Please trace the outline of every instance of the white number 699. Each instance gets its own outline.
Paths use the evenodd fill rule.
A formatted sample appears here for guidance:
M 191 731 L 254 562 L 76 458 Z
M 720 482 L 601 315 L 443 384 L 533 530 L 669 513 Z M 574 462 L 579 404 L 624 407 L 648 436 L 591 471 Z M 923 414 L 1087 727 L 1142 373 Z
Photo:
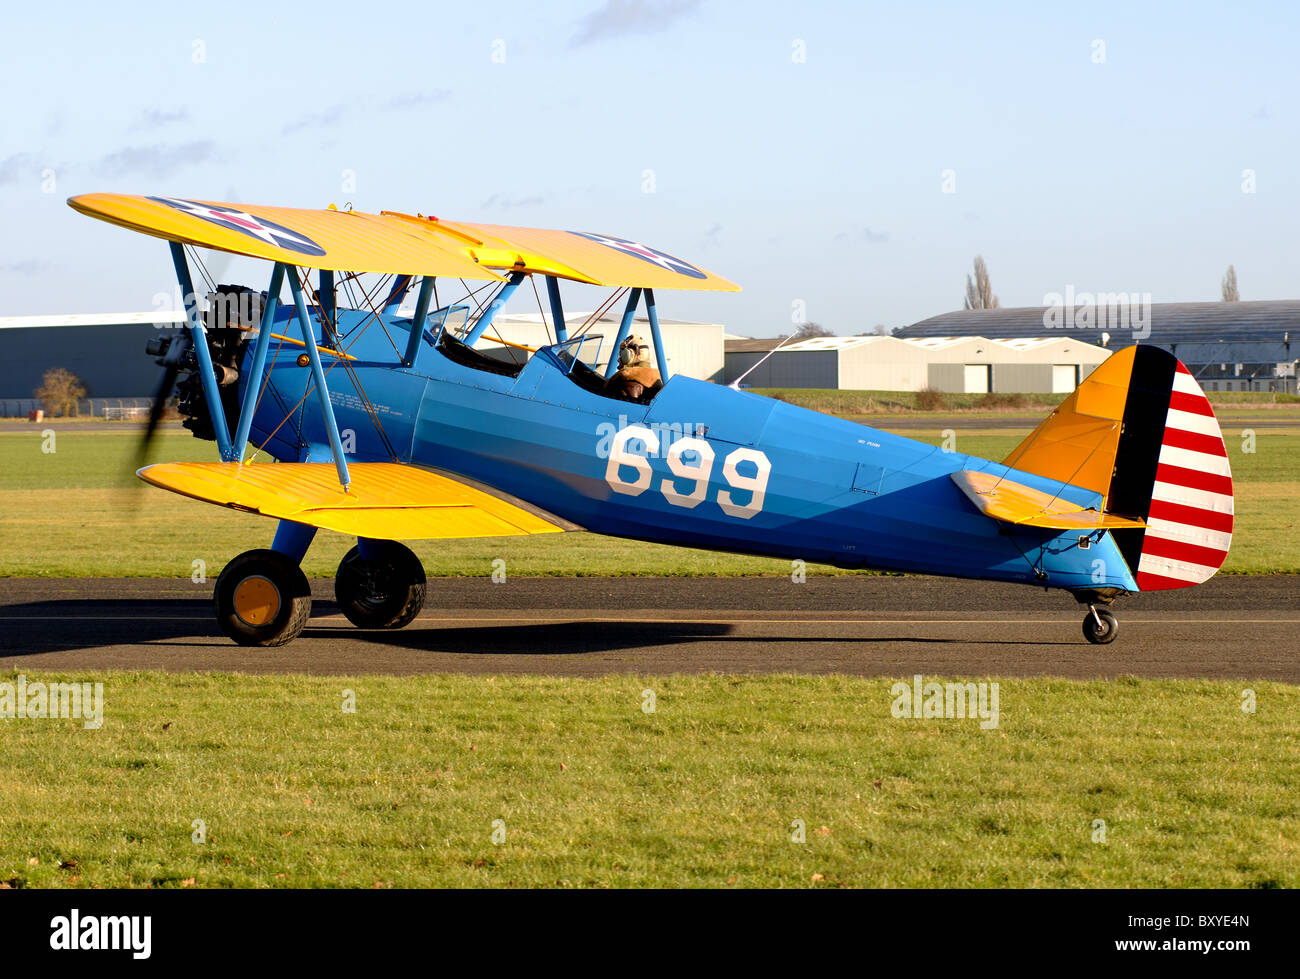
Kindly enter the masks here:
M 666 463 L 673 476 L 660 480 L 659 489 L 668 504 L 692 510 L 706 499 L 715 456 L 714 447 L 704 439 L 684 436 L 671 444 L 666 455 Z M 660 442 L 658 434 L 643 425 L 631 425 L 619 431 L 612 440 L 605 474 L 606 482 L 617 493 L 636 497 L 650 487 L 654 477 L 647 456 L 659 454 Z M 717 496 L 718 505 L 728 516 L 749 520 L 762 510 L 771 469 L 770 461 L 762 451 L 748 448 L 736 448 L 724 458 L 723 475 L 731 490 L 720 489 Z M 732 490 L 750 494 L 747 502 L 736 503 Z M 631 451 L 628 446 L 635 439 L 644 445 L 644 453 Z M 693 481 L 694 485 L 686 493 L 680 489 L 676 480 Z M 636 470 L 636 478 L 625 480 L 622 473 L 624 466 Z M 741 473 L 739 466 L 753 465 L 753 474 Z

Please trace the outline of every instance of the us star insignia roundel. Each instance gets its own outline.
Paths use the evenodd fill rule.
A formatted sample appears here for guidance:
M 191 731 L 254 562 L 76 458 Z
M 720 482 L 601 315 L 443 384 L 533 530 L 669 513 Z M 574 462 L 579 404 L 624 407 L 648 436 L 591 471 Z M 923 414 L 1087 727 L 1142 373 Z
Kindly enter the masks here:
M 636 242 L 614 236 L 592 233 L 570 232 L 578 236 L 598 243 L 656 265 L 668 271 L 699 279 L 707 278 L 706 274 L 694 266 L 669 254 Z
M 230 230 L 238 232 L 272 246 L 310 256 L 323 256 L 325 251 L 307 236 L 264 218 L 260 218 L 234 208 L 182 199 L 149 197 L 150 200 Z

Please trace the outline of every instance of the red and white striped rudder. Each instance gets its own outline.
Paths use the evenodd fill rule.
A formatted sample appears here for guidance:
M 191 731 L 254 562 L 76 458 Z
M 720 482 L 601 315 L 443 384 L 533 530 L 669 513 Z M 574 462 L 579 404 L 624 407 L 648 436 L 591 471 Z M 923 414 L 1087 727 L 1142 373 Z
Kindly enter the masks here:
M 1175 370 L 1148 516 L 1135 576 L 1139 589 L 1146 591 L 1188 587 L 1209 580 L 1224 563 L 1230 547 L 1234 515 L 1234 504 L 1230 466 L 1223 435 L 1205 393 L 1184 365 L 1178 361 Z

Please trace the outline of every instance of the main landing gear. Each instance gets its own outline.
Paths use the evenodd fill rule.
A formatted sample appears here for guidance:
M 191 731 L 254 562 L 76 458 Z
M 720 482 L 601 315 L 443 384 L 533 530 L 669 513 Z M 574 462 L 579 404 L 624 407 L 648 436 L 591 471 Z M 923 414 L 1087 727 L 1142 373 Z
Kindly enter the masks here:
M 277 534 L 277 542 L 293 553 L 275 549 L 260 549 L 244 552 L 227 564 L 217 580 L 213 598 L 217 622 L 224 633 L 240 645 L 272 647 L 289 643 L 303 631 L 311 611 L 311 588 L 299 565 L 312 534 L 300 533 L 293 547 L 293 533 Z M 426 577 L 420 561 L 410 549 L 395 541 L 365 540 L 345 554 L 335 577 L 335 596 L 344 615 L 358 627 L 374 629 L 398 629 L 410 623 L 420 611 L 426 598 Z
M 237 643 L 246 646 L 281 646 L 299 635 L 305 626 L 311 611 L 311 596 L 308 581 L 298 565 L 293 559 L 269 548 L 243 552 L 225 566 L 217 581 L 213 598 L 217 621 L 223 632 Z
M 336 599 L 345 616 L 354 624 L 363 628 L 398 629 L 410 623 L 422 608 L 426 595 L 426 577 L 421 562 L 410 549 L 395 541 L 370 541 L 366 549 L 367 553 L 364 558 L 359 547 L 353 547 L 342 559 L 335 578 Z

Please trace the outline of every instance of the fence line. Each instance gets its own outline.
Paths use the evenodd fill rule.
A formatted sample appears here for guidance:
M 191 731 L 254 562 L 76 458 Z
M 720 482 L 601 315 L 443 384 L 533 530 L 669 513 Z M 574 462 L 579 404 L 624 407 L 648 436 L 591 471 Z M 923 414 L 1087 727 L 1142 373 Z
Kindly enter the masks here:
M 151 402 L 150 398 L 90 398 L 77 401 L 76 417 L 94 417 L 112 420 L 147 418 Z M 33 398 L 0 399 L 0 418 L 13 419 L 27 419 L 30 412 L 41 409 L 41 400 Z M 47 414 L 46 418 L 53 417 Z

